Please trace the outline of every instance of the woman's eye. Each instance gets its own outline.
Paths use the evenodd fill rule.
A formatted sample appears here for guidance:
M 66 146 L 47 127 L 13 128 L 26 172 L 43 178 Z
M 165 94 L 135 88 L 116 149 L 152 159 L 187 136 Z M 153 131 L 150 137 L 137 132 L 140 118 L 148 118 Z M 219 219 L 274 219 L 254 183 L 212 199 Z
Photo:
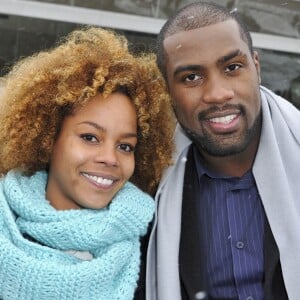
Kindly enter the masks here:
M 126 152 L 133 152 L 135 149 L 132 145 L 128 144 L 120 144 L 118 147 L 121 151 Z
M 81 134 L 81 138 L 86 141 L 89 142 L 90 142 L 94 143 L 98 141 L 96 137 L 94 135 L 90 134 Z

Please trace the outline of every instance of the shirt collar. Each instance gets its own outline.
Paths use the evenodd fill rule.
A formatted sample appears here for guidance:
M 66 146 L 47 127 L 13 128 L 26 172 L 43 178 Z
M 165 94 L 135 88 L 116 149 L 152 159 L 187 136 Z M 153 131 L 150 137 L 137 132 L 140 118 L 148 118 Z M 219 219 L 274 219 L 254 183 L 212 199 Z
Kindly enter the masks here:
M 251 187 L 255 185 L 255 182 L 253 174 L 251 169 L 246 172 L 242 177 L 232 177 L 216 173 L 207 168 L 204 163 L 203 158 L 201 154 L 198 150 L 194 143 L 193 145 L 192 143 L 193 151 L 193 155 L 196 166 L 197 173 L 199 182 L 204 175 L 205 175 L 213 179 L 218 179 L 223 180 L 230 184 L 232 190 L 237 189 L 246 189 Z

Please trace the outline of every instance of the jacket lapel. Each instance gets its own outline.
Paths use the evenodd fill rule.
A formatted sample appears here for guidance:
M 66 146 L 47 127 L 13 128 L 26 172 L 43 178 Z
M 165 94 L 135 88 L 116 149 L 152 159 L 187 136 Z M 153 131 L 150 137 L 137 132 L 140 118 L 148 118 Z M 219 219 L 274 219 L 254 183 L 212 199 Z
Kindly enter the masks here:
M 269 224 L 267 220 L 265 222 L 264 252 L 264 265 L 265 271 L 264 290 L 265 300 L 288 300 L 287 293 L 284 284 L 279 256 L 279 251 L 277 246 Z
M 201 261 L 202 254 L 201 251 L 199 231 L 199 219 L 198 212 L 199 212 L 197 195 L 199 195 L 198 188 L 199 188 L 193 155 L 192 147 L 190 147 L 187 158 L 184 180 L 182 210 L 181 232 L 179 256 L 181 287 L 182 299 L 195 299 L 195 295 L 197 292 L 205 290 L 205 278 L 201 272 L 202 268 Z

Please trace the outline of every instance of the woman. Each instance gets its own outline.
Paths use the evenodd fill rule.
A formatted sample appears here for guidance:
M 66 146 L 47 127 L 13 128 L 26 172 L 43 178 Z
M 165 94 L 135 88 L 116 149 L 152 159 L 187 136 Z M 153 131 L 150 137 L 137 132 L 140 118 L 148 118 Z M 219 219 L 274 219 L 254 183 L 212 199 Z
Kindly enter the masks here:
M 54 49 L 36 54 L 18 62 L 4 79 L 4 89 L 0 99 L 2 108 L 0 119 L 0 172 L 3 176 L 0 182 L 0 299 L 132 299 L 137 283 L 140 261 L 140 237 L 144 235 L 153 216 L 154 204 L 149 194 L 153 194 L 164 169 L 171 161 L 173 124 L 169 100 L 163 83 L 152 56 L 136 57 L 129 53 L 126 39 L 110 31 L 92 27 L 73 32 Z

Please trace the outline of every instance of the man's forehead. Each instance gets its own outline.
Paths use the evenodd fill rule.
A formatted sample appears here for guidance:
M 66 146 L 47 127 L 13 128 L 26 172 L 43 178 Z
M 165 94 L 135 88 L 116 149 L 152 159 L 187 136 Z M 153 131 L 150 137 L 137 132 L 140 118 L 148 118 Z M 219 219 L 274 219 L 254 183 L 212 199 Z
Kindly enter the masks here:
M 203 32 L 213 30 L 215 30 L 216 27 L 222 28 L 226 27 L 230 27 L 231 29 L 235 28 L 239 31 L 238 27 L 239 27 L 237 23 L 234 19 L 227 19 L 227 20 L 214 23 L 211 24 L 192 27 L 189 29 L 183 29 L 185 28 L 179 29 L 173 33 L 167 33 L 164 39 L 165 42 L 168 39 L 181 38 L 179 37 L 184 36 L 187 34 L 195 32 L 199 32 L 199 33 L 203 31 Z
M 183 42 L 188 41 L 188 37 L 189 35 L 187 31 L 180 31 L 165 38 L 163 42 L 165 48 L 173 47 L 178 48 L 180 48 L 181 47 Z
M 215 41 L 218 37 L 222 38 L 226 34 L 239 40 L 241 39 L 240 32 L 237 24 L 235 20 L 230 19 L 225 21 L 224 21 L 202 27 L 197 28 L 184 31 L 184 30 L 177 32 L 166 37 L 163 42 L 163 46 L 167 52 L 177 50 L 187 45 L 191 46 L 192 44 L 196 44 L 198 40 L 202 39 L 207 40 L 214 39 Z

